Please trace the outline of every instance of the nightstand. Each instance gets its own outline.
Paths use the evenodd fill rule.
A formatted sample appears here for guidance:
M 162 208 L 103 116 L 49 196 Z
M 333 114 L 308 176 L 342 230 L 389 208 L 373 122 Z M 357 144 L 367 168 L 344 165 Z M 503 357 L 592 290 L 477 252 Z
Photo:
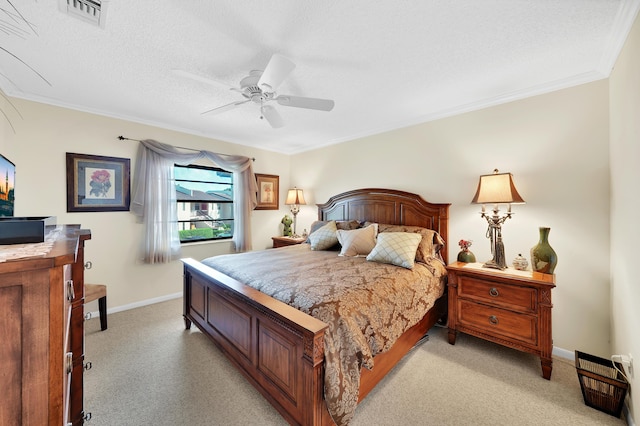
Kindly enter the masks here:
M 450 344 L 455 344 L 457 333 L 462 332 L 518 350 L 534 354 L 540 357 L 543 377 L 549 381 L 552 371 L 552 306 L 551 291 L 555 286 L 555 275 L 529 271 L 520 271 L 510 268 L 504 271 L 482 267 L 481 263 L 466 263 L 456 262 L 447 266 L 448 274 L 448 339 Z
M 272 237 L 273 243 L 273 248 L 277 248 L 286 246 L 300 244 L 307 240 L 306 239 L 305 237 L 293 237 L 283 236 L 280 236 L 276 237 Z

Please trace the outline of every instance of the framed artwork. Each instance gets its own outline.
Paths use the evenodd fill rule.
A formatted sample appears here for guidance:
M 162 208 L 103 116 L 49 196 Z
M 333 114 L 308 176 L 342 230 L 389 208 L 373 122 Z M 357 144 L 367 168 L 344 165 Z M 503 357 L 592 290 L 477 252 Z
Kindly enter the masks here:
M 66 153 L 67 200 L 67 212 L 129 211 L 130 203 L 130 159 L 72 153 Z
M 255 174 L 257 182 L 258 189 L 256 210 L 279 210 L 279 176 L 275 175 Z

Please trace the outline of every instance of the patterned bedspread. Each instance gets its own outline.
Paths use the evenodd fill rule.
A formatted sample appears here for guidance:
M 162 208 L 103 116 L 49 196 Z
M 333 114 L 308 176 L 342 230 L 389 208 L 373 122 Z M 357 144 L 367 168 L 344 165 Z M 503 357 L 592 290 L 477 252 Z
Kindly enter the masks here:
M 340 257 L 336 251 L 311 251 L 308 243 L 295 246 L 236 254 L 223 255 L 205 259 L 203 263 L 252 287 L 323 321 L 329 326 L 324 338 L 325 358 L 325 397 L 329 411 L 337 425 L 347 425 L 352 418 L 358 399 L 361 367 L 373 369 L 375 355 L 390 349 L 399 336 L 419 321 L 443 293 L 446 271 L 442 263 L 435 259 L 426 264 L 417 262 L 413 270 L 391 265 L 366 261 L 364 257 Z

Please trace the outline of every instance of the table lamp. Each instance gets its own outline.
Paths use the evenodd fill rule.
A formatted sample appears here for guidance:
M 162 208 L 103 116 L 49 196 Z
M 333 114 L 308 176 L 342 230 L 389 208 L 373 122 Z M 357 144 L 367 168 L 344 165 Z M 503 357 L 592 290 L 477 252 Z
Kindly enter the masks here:
M 511 205 L 516 203 L 521 204 L 526 203 L 519 194 L 515 187 L 511 173 L 500 173 L 496 168 L 492 174 L 480 176 L 478 187 L 471 204 L 482 204 L 481 217 L 487 219 L 488 227 L 486 235 L 490 240 L 491 245 L 492 259 L 484 264 L 483 267 L 492 268 L 503 270 L 507 268 L 506 263 L 504 246 L 502 241 L 501 228 L 502 224 L 514 214 L 511 210 Z M 508 204 L 507 211 L 503 216 L 499 215 L 499 204 Z M 492 214 L 487 214 L 485 210 L 485 204 L 493 204 Z
M 296 217 L 300 210 L 300 205 L 306 205 L 305 198 L 304 200 L 303 190 L 294 187 L 294 189 L 289 189 L 285 203 L 287 205 L 291 205 L 290 209 L 293 216 L 293 237 L 299 237 L 296 231 Z

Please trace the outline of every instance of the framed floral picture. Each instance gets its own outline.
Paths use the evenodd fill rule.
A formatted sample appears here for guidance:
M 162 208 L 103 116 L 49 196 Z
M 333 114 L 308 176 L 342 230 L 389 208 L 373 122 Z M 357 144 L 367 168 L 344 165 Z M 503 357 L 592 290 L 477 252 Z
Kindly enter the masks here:
M 130 203 L 130 159 L 72 153 L 66 153 L 67 200 L 67 212 L 129 211 Z
M 256 210 L 279 210 L 279 176 L 275 175 L 259 174 L 255 174 L 257 182 L 258 189 Z

